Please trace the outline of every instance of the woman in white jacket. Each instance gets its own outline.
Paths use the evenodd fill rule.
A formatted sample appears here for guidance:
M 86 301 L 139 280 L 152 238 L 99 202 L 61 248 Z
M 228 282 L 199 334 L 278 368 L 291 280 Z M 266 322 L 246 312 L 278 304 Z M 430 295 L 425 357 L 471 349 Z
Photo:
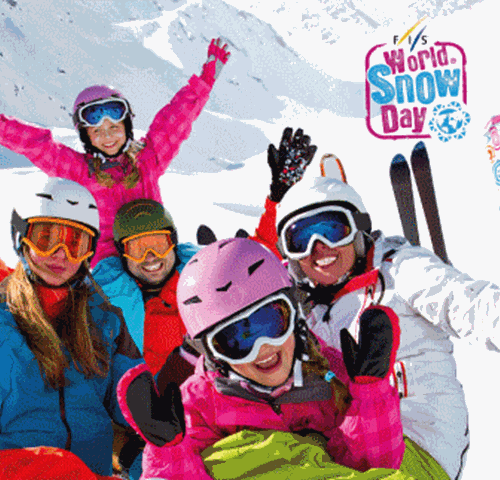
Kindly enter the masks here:
M 348 185 L 342 181 L 326 177 L 311 178 L 306 176 L 281 202 L 277 218 L 278 248 L 288 262 L 290 272 L 302 290 L 309 294 L 304 306 L 313 305 L 308 321 L 311 330 L 330 345 L 340 349 L 340 331 L 346 327 L 356 339 L 359 316 L 366 307 L 378 303 L 391 307 L 401 319 L 401 341 L 393 377 L 401 396 L 401 410 L 404 433 L 428 451 L 443 467 L 452 479 L 459 478 L 469 443 L 468 414 L 462 386 L 457 379 L 451 336 L 473 338 L 500 352 L 498 327 L 500 312 L 500 287 L 485 281 L 476 281 L 441 260 L 427 249 L 413 246 L 402 237 L 386 237 L 379 231 L 372 232 L 370 217 L 359 195 Z

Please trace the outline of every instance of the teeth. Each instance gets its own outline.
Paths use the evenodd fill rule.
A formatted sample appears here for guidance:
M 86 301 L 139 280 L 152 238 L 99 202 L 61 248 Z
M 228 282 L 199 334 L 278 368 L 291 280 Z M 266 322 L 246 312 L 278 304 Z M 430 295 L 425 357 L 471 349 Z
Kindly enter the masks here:
M 162 264 L 160 263 L 156 263 L 156 264 L 145 266 L 143 266 L 144 270 L 149 271 L 147 272 L 152 272 L 157 271 L 161 268 Z
M 267 358 L 263 360 L 256 362 L 255 363 L 259 366 L 264 368 L 268 366 L 273 364 L 273 363 L 277 362 L 278 358 L 278 353 L 274 353 L 274 354 Z
M 337 259 L 339 257 L 335 256 L 333 257 L 326 257 L 315 262 L 317 265 L 322 267 L 327 266 L 334 263 Z

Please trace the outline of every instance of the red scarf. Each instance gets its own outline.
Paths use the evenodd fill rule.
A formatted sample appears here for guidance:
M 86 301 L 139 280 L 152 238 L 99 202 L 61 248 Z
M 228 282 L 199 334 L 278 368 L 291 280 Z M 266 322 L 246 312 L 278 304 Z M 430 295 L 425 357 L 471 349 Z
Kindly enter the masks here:
M 35 283 L 35 291 L 45 314 L 52 320 L 58 317 L 64 310 L 69 292 L 69 286 L 51 287 L 44 286 L 38 283 Z

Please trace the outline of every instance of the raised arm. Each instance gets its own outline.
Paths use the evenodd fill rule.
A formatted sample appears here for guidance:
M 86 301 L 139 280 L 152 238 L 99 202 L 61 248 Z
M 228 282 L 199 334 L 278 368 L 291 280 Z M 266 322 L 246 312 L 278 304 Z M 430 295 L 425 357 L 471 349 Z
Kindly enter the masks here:
M 329 449 L 334 455 L 335 462 L 363 471 L 373 468 L 400 468 L 405 448 L 399 406 L 399 397 L 395 388 L 389 384 L 389 375 L 392 370 L 399 345 L 400 330 L 398 316 L 388 307 L 377 306 L 366 309 L 360 317 L 359 342 L 354 341 L 346 329 L 341 331 L 342 356 L 349 379 L 348 383 L 352 401 L 346 412 L 338 417 L 339 427 L 330 438 Z
M 9 149 L 19 154 L 26 156 L 33 164 L 39 168 L 49 176 L 56 176 L 77 181 L 83 175 L 87 173 L 87 167 L 84 159 L 84 155 L 75 151 L 61 143 L 55 141 L 49 129 L 43 128 L 0 114 L 0 144 Z
M 270 193 L 265 202 L 265 210 L 260 219 L 259 224 L 252 239 L 257 241 L 272 250 L 281 259 L 281 255 L 276 246 L 278 240 L 276 230 L 276 209 L 290 188 L 302 179 L 307 167 L 311 162 L 317 149 L 315 145 L 310 145 L 310 137 L 303 134 L 303 130 L 298 128 L 294 135 L 291 127 L 284 128 L 278 151 L 272 143 L 268 148 L 268 164 L 271 170 L 272 178 L 270 189 Z
M 200 76 L 193 75 L 186 86 L 181 89 L 165 107 L 158 112 L 152 123 L 146 138 L 146 146 L 151 145 L 154 150 L 155 154 L 149 167 L 155 169 L 157 177 L 162 175 L 179 150 L 181 143 L 189 137 L 193 123 L 198 117 L 208 100 L 210 92 L 223 66 L 227 61 L 230 54 L 227 50 L 227 44 L 221 46 L 220 39 L 213 39 L 208 49 L 208 58 L 204 65 Z

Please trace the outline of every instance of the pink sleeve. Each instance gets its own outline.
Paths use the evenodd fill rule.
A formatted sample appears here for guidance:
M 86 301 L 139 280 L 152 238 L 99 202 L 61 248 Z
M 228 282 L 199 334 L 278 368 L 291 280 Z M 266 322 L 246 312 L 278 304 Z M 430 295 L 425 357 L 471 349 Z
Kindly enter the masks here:
M 389 468 L 398 469 L 401 464 L 405 448 L 403 437 L 403 431 L 400 414 L 400 402 L 398 394 L 395 388 L 391 386 L 388 379 L 379 380 L 373 383 L 360 384 L 350 381 L 344 366 L 341 352 L 331 348 L 321 350 L 329 360 L 332 369 L 337 375 L 348 387 L 353 399 L 350 406 L 344 415 L 338 418 L 338 428 L 330 438 L 328 446 L 331 453 L 336 452 L 333 459 L 338 463 L 363 471 L 373 468 Z
M 149 169 L 154 169 L 158 177 L 162 175 L 172 160 L 178 153 L 181 143 L 189 137 L 193 123 L 199 115 L 209 98 L 211 87 L 194 74 L 190 79 L 188 84 L 179 91 L 168 104 L 158 112 L 153 121 L 146 137 L 146 146 L 152 146 L 155 153 L 152 157 L 153 165 L 148 165 Z
M 61 143 L 54 141 L 50 130 L 32 125 L 4 115 L 0 113 L 0 143 L 5 147 L 17 153 L 25 156 L 36 166 L 49 176 L 56 176 L 77 181 L 87 172 L 87 168 L 83 154 L 77 152 Z

